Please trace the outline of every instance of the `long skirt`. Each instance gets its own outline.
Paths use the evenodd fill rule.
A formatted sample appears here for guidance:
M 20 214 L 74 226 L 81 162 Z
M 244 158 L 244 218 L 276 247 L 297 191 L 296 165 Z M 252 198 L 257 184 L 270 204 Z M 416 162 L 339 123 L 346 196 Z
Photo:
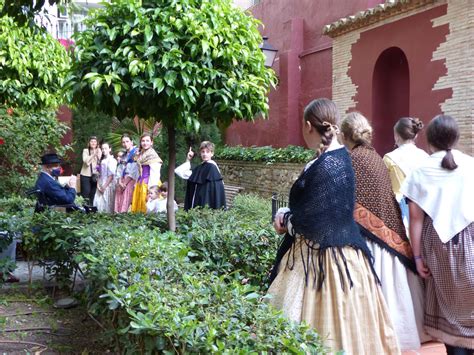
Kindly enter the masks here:
M 428 333 L 444 343 L 452 346 L 470 349 L 474 349 L 474 223 L 472 223 L 448 242 L 443 244 L 433 226 L 432 219 L 425 215 L 422 233 L 422 256 L 432 276 L 426 279 L 425 326 Z
M 367 245 L 371 251 L 374 258 L 374 268 L 381 282 L 381 287 L 395 330 L 401 350 L 414 350 L 420 348 L 420 341 L 424 342 L 431 339 L 423 330 L 423 301 L 424 295 L 422 282 L 420 278 L 402 264 L 399 259 L 372 241 L 367 241 Z
M 146 203 L 148 188 L 148 184 L 143 182 L 137 182 L 134 189 L 133 194 L 131 209 L 131 212 L 135 213 L 139 212 L 144 213 L 146 213 L 147 209 L 146 208 Z
M 117 213 L 124 213 L 129 212 L 132 201 L 134 189 L 136 181 L 132 179 L 130 179 L 124 190 L 117 187 L 115 197 L 115 206 L 114 211 Z
M 272 296 L 269 301 L 276 309 L 281 309 L 288 318 L 297 322 L 305 322 L 314 328 L 325 341 L 325 345 L 331 348 L 334 353 L 343 350 L 345 354 L 400 354 L 396 336 L 381 289 L 377 284 L 368 260 L 362 253 L 350 247 L 326 250 L 327 255 L 322 259 L 325 273 L 325 278 L 320 291 L 313 282 L 314 276 L 313 266 L 308 268 L 308 284 L 305 280 L 305 273 L 302 254 L 306 256 L 308 252 L 304 239 L 300 237 L 295 241 L 294 250 L 287 251 L 280 264 L 279 273 L 269 288 L 268 293 Z M 344 266 L 344 257 L 353 283 L 351 288 L 349 278 L 346 272 L 341 272 L 337 265 Z M 292 270 L 286 264 L 291 256 L 291 260 Z M 318 251 L 313 251 L 313 258 L 317 256 Z
M 94 199 L 93 206 L 97 207 L 97 211 L 99 212 L 108 213 L 113 213 L 114 211 L 115 188 L 115 184 L 111 183 L 103 193 L 99 192 L 99 190 L 96 190 L 96 193 Z

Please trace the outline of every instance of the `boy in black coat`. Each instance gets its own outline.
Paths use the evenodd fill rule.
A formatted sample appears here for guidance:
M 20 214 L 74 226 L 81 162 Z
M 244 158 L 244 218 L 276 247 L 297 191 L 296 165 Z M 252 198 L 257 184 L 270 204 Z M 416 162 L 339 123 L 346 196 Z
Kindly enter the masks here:
M 203 163 L 191 170 L 191 161 L 195 154 L 190 147 L 187 155 L 186 162 L 175 169 L 175 173 L 183 179 L 188 180 L 187 184 L 184 208 L 186 210 L 196 207 L 202 207 L 207 206 L 214 209 L 226 208 L 226 204 L 224 186 L 218 166 L 212 159 L 214 152 L 214 144 L 208 141 L 203 141 L 200 146 L 200 155 Z

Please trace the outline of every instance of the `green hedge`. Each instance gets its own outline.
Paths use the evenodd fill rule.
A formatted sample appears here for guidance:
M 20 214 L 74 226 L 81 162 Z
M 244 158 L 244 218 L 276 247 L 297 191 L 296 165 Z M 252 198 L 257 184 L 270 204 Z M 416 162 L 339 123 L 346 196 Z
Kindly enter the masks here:
M 88 281 L 85 297 L 90 311 L 99 319 L 115 338 L 115 351 L 128 354 L 143 353 L 216 353 L 220 354 L 275 353 L 325 353 L 321 338 L 305 325 L 295 324 L 285 318 L 265 302 L 266 282 L 279 240 L 269 224 L 270 210 L 269 202 L 253 196 L 244 195 L 236 197 L 234 208 L 229 211 L 196 210 L 189 213 L 180 210 L 177 217 L 178 232 L 165 232 L 166 221 L 158 215 L 111 215 L 50 212 L 28 216 L 29 208 L 19 212 L 20 201 L 0 201 L 0 214 L 22 214 L 23 222 L 14 230 L 23 232 L 25 245 L 31 254 L 43 258 L 55 258 L 62 268 L 52 270 L 65 283 L 73 265 L 81 264 Z
M 284 148 L 273 148 L 270 146 L 258 147 L 226 146 L 217 148 L 215 156 L 216 159 L 245 161 L 262 162 L 269 164 L 278 163 L 305 163 L 314 158 L 315 152 L 299 146 L 293 146 L 291 145 Z

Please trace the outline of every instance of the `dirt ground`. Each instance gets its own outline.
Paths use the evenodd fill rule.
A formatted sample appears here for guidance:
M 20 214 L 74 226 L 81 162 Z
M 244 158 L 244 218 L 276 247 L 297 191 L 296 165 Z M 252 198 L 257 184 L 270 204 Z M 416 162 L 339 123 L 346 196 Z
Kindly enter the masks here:
M 0 354 L 99 354 L 112 353 L 106 344 L 106 338 L 104 332 L 82 305 L 69 309 L 55 309 L 52 288 L 46 289 L 40 284 L 30 290 L 25 285 L 15 286 L 0 289 Z M 54 295 L 55 299 L 65 296 L 56 291 Z

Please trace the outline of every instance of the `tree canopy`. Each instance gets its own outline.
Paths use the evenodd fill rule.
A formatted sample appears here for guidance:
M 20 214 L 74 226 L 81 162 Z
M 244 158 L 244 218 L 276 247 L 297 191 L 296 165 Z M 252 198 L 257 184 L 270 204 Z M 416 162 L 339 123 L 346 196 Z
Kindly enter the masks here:
M 274 72 L 264 66 L 264 56 L 260 49 L 261 38 L 258 28 L 259 22 L 236 7 L 228 0 L 113 0 L 93 13 L 88 22 L 90 29 L 77 34 L 71 73 L 68 82 L 73 101 L 80 106 L 93 107 L 121 118 L 137 116 L 146 119 L 151 118 L 162 123 L 167 130 L 169 154 L 168 165 L 168 220 L 170 229 L 175 230 L 173 206 L 174 192 L 174 167 L 176 159 L 176 131 L 198 131 L 201 122 L 217 122 L 227 126 L 233 119 L 251 121 L 259 114 L 265 115 L 268 111 L 268 92 L 275 79 Z
M 144 118 L 153 117 L 167 125 L 172 124 L 178 128 L 198 128 L 200 121 L 209 122 L 216 118 L 228 125 L 233 118 L 251 120 L 259 113 L 266 113 L 268 109 L 267 94 L 274 79 L 274 72 L 264 67 L 264 56 L 259 47 L 261 36 L 257 29 L 258 21 L 233 6 L 229 0 L 168 0 L 152 1 L 114 0 L 104 4 L 105 8 L 94 13 L 88 22 L 91 28 L 77 35 L 71 76 L 69 82 L 75 102 L 81 105 L 99 107 L 120 117 L 137 115 Z
M 63 102 L 64 82 L 70 62 L 64 47 L 44 30 L 38 27 L 32 27 L 24 25 L 19 25 L 11 16 L 2 16 L 0 20 L 0 104 L 4 103 L 11 107 L 21 107 L 25 110 L 36 110 L 50 108 L 56 109 Z

